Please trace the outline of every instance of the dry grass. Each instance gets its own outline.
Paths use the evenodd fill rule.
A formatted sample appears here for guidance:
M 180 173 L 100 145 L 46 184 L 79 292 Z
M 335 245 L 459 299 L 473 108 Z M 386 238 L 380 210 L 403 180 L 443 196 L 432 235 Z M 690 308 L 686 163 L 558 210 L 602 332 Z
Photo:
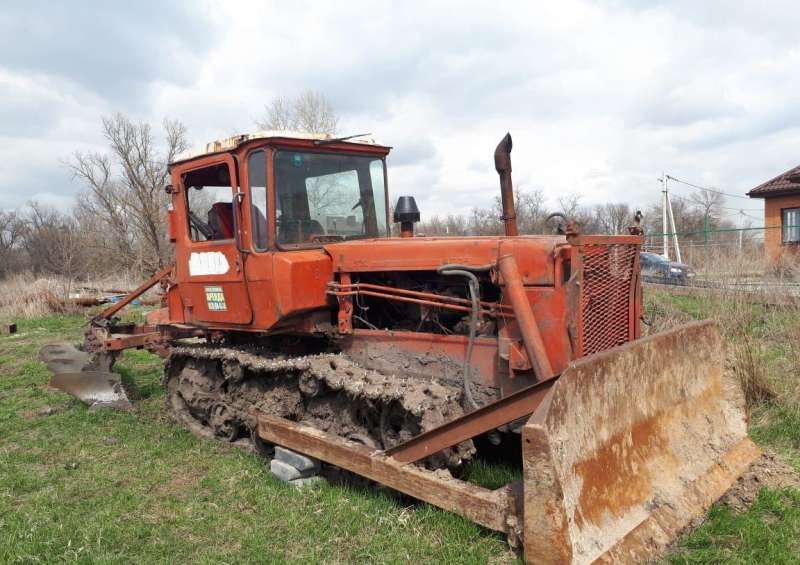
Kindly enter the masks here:
M 0 321 L 10 321 L 36 318 L 56 314 L 79 313 L 83 308 L 70 303 L 69 298 L 79 296 L 97 297 L 109 291 L 129 291 L 140 284 L 141 279 L 128 275 L 121 275 L 77 281 L 72 281 L 63 277 L 36 277 L 30 273 L 19 273 L 0 282 Z
M 56 298 L 66 295 L 66 282 L 53 278 L 42 278 L 36 279 L 28 274 L 20 274 L 0 282 L 0 319 L 9 321 L 22 318 L 27 319 L 45 316 L 57 312 L 60 308 Z
M 715 320 L 727 344 L 728 369 L 740 382 L 745 393 L 749 409 L 754 409 L 766 403 L 777 403 L 790 410 L 800 412 L 800 297 L 793 302 L 778 294 L 787 291 L 771 286 L 757 296 L 735 291 L 727 291 L 718 295 L 678 296 L 661 291 L 646 291 L 646 308 L 650 334 L 693 320 L 710 318 Z M 784 302 L 784 305 L 777 306 L 758 303 L 762 298 L 770 298 L 772 302 Z

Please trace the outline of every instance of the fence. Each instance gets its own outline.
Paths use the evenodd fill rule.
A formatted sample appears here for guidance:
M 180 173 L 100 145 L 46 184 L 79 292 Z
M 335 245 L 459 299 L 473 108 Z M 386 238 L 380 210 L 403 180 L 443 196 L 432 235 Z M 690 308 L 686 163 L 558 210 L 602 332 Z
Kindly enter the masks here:
M 670 260 L 677 260 L 673 237 L 677 237 L 681 255 L 681 262 L 688 264 L 697 272 L 709 276 L 724 276 L 728 275 L 743 276 L 750 270 L 756 275 L 774 269 L 774 265 L 766 255 L 764 244 L 765 234 L 770 230 L 781 230 L 784 237 L 800 226 L 764 226 L 766 227 L 725 228 L 673 233 L 648 233 L 645 237 L 644 250 L 664 255 L 664 234 L 667 238 Z M 797 258 L 793 263 L 800 269 Z

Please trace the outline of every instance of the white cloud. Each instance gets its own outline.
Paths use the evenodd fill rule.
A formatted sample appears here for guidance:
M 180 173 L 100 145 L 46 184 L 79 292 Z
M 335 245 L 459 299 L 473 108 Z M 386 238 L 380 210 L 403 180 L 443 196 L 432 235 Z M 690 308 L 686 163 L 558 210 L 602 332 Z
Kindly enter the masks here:
M 797 163 L 796 149 L 800 136 L 796 100 L 800 46 L 796 34 L 800 16 L 792 2 L 727 2 L 595 3 L 572 0 L 553 4 L 440 2 L 391 4 L 286 2 L 206 3 L 200 8 L 175 9 L 154 29 L 148 17 L 114 17 L 113 8 L 103 18 L 104 25 L 122 30 L 118 44 L 106 33 L 107 44 L 92 42 L 91 26 L 65 44 L 53 39 L 53 50 L 65 45 L 65 56 L 48 58 L 47 38 L 70 32 L 77 24 L 62 12 L 49 21 L 46 13 L 37 14 L 45 31 L 36 50 L 0 55 L 0 147 L 8 157 L 0 172 L 0 206 L 16 205 L 35 194 L 70 194 L 78 190 L 58 162 L 77 147 L 101 147 L 99 116 L 118 110 L 158 124 L 165 115 L 184 121 L 195 144 L 251 129 L 269 99 L 311 88 L 325 93 L 340 111 L 342 133 L 372 132 L 377 139 L 396 148 L 389 177 L 392 195 L 414 194 L 425 214 L 467 212 L 472 206 L 489 204 L 498 191 L 492 160 L 493 147 L 507 130 L 514 136 L 514 178 L 520 189 L 542 188 L 551 203 L 564 193 L 582 193 L 586 203 L 622 200 L 641 207 L 658 198 L 657 177 L 662 171 L 739 194 Z M 98 73 L 87 72 L 75 55 L 97 63 Z M 0 32 L 15 25 L 0 17 Z M 136 44 L 137 28 L 149 44 Z M 761 203 L 741 201 L 735 204 L 755 208 Z M 104 54 L 89 56 L 87 49 L 102 49 Z M 9 19 L 27 17 L 20 8 Z M 48 190 L 56 182 L 64 190 Z M 150 6 L 154 18 L 161 8 Z

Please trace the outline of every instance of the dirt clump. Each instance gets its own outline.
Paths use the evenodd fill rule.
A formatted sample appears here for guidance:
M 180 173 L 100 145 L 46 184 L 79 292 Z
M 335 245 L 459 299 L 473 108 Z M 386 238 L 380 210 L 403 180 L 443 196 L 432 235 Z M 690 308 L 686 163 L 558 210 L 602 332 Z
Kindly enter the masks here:
M 761 489 L 765 487 L 775 489 L 790 487 L 795 488 L 800 488 L 800 474 L 792 467 L 783 461 L 774 453 L 765 451 L 760 458 L 756 459 L 745 472 L 720 499 L 720 503 L 728 506 L 737 511 L 744 511 L 752 505 Z

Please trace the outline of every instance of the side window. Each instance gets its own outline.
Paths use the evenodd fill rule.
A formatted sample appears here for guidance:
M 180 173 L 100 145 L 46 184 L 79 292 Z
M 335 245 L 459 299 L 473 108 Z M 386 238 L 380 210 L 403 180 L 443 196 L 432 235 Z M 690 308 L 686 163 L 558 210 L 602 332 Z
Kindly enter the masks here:
M 266 168 L 266 159 L 264 151 L 256 151 L 248 156 L 248 176 L 251 207 L 251 217 L 253 245 L 256 250 L 266 250 L 268 242 Z
M 782 239 L 783 243 L 800 243 L 800 208 L 782 209 L 782 224 L 783 228 Z
M 386 232 L 386 201 L 384 179 L 384 162 L 381 160 L 372 160 L 369 169 L 374 195 L 375 214 L 378 230 L 381 234 Z
M 227 164 L 220 164 L 192 171 L 184 175 L 183 179 L 186 195 L 189 234 L 192 241 L 207 241 L 232 239 L 234 235 L 234 218 L 232 200 L 232 191 L 229 172 Z

